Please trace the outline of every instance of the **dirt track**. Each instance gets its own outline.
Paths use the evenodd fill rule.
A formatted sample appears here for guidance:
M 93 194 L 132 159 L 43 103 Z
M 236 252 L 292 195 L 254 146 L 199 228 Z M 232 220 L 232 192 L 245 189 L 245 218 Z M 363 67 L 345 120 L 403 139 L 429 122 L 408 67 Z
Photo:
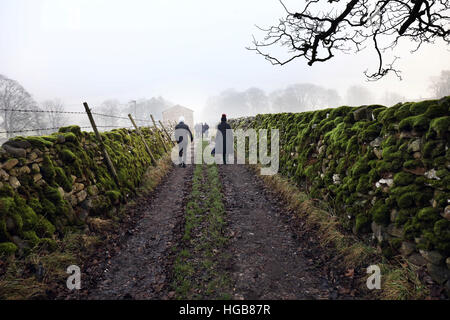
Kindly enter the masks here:
M 141 200 L 138 210 L 143 211 L 142 217 L 135 227 L 130 232 L 119 253 L 109 261 L 103 275 L 96 288 L 89 292 L 88 299 L 163 299 L 170 296 L 167 276 L 170 272 L 171 262 L 171 249 L 179 232 L 178 228 L 183 216 L 184 199 L 189 190 L 192 173 L 192 165 L 184 169 L 177 167 L 172 171 L 162 185 L 157 189 L 156 193 L 148 204 Z
M 323 267 L 323 260 L 319 267 L 314 259 L 322 254 L 321 248 L 304 240 L 312 238 L 309 230 L 299 235 L 295 220 L 284 208 L 280 201 L 265 188 L 260 180 L 248 167 L 241 165 L 220 165 L 219 169 L 226 211 L 227 228 L 226 235 L 230 238 L 224 250 L 230 257 L 230 266 L 224 271 L 231 280 L 232 299 L 326 299 L 353 298 L 347 295 L 338 294 L 337 287 L 343 288 L 335 281 L 330 281 L 329 272 L 339 273 L 343 270 L 334 271 L 332 266 Z M 117 253 L 106 256 L 104 261 L 98 264 L 103 269 L 87 276 L 91 279 L 89 287 L 84 289 L 77 299 L 176 299 L 176 288 L 173 288 L 173 263 L 177 252 L 175 252 L 183 233 L 185 200 L 190 192 L 194 167 L 189 164 L 187 168 L 174 168 L 165 180 L 150 197 L 139 199 L 135 210 L 140 212 L 134 216 L 139 217 L 121 239 Z
M 235 299 L 316 299 L 321 297 L 320 279 L 310 271 L 307 263 L 300 253 L 300 248 L 289 226 L 281 215 L 282 211 L 275 200 L 265 193 L 260 181 L 243 165 L 234 165 L 232 166 L 221 166 L 220 170 L 224 187 L 226 202 L 227 213 L 231 229 L 234 234 L 229 249 L 234 262 L 232 271 L 232 275 L 235 285 Z

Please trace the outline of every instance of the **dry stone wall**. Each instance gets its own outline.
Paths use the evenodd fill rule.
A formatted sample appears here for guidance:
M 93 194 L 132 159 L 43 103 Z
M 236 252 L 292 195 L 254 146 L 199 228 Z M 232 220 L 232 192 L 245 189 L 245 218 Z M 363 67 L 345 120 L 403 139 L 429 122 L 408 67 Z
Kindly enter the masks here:
M 367 240 L 373 239 L 388 258 L 400 253 L 412 263 L 426 268 L 435 281 L 450 287 L 450 154 L 449 146 L 450 127 L 450 96 L 439 100 L 401 103 L 391 107 L 376 105 L 353 107 L 344 106 L 337 108 L 301 113 L 288 113 L 257 115 L 256 117 L 231 120 L 233 128 L 280 129 L 280 173 L 289 178 L 300 187 L 309 191 L 311 196 L 326 200 L 335 208 L 346 227 Z
M 5 143 L 0 150 L 0 255 L 22 254 L 37 246 L 44 246 L 50 249 L 55 245 L 55 239 L 72 230 L 83 230 L 89 218 L 93 216 L 106 216 L 112 219 L 117 213 L 117 205 L 124 201 L 134 193 L 151 161 L 141 137 L 133 130 L 121 129 L 101 133 L 104 143 L 118 174 L 119 186 L 112 178 L 105 163 L 100 146 L 93 133 L 83 132 L 76 126 L 60 128 L 58 133 L 40 137 L 16 137 Z M 160 158 L 165 151 L 151 128 L 142 128 L 142 132 L 155 157 Z

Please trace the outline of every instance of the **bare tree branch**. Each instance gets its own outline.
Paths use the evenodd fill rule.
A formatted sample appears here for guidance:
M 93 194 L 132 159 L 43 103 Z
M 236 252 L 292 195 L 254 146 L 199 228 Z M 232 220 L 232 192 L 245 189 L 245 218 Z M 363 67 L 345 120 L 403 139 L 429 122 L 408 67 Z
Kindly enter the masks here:
M 306 59 L 308 65 L 312 66 L 315 62 L 325 62 L 332 58 L 339 52 L 358 52 L 364 50 L 367 40 L 371 40 L 378 59 L 378 68 L 373 72 L 364 72 L 369 80 L 377 80 L 392 72 L 400 79 L 400 71 L 394 68 L 394 63 L 399 58 L 395 55 L 386 62 L 386 50 L 395 48 L 401 38 L 406 38 L 417 44 L 413 52 L 419 50 L 423 43 L 432 43 L 439 38 L 449 45 L 450 41 L 450 0 L 349 0 L 345 2 L 341 0 L 307 0 L 301 11 L 291 12 L 284 3 L 280 1 L 286 12 L 286 17 L 280 19 L 278 24 L 267 28 L 257 28 L 266 34 L 261 41 L 253 37 L 253 45 L 247 49 L 252 50 L 263 57 L 274 65 L 284 65 L 298 58 Z M 288 48 L 286 55 L 282 58 L 272 53 L 272 48 L 277 46 Z
M 39 110 L 38 106 L 31 96 L 19 83 L 4 76 L 0 75 L 0 109 L 7 110 L 18 110 L 25 109 L 34 110 Z M 35 113 L 25 113 L 9 111 L 4 111 L 0 114 L 1 120 L 0 126 L 7 132 L 16 131 L 39 127 L 43 122 L 42 115 Z M 14 133 L 8 133 L 7 138 L 13 137 Z

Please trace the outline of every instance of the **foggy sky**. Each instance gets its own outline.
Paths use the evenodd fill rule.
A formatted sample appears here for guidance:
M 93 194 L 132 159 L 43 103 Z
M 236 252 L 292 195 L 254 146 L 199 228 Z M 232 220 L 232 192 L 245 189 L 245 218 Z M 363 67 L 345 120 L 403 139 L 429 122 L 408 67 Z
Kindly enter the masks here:
M 106 99 L 115 98 L 123 102 L 160 95 L 171 101 L 198 110 L 204 107 L 208 97 L 228 88 L 240 90 L 255 87 L 270 91 L 295 83 L 309 82 L 329 88 L 335 88 L 342 96 L 350 85 L 364 85 L 374 92 L 393 91 L 412 99 L 430 96 L 430 77 L 439 75 L 441 69 L 450 69 L 450 51 L 441 43 L 425 46 L 418 53 L 410 54 L 411 46 L 402 46 L 400 54 L 402 58 L 397 66 L 403 71 L 403 82 L 391 75 L 380 81 L 368 83 L 362 72 L 369 67 L 374 67 L 374 52 L 370 49 L 357 55 L 340 55 L 325 64 L 316 64 L 312 67 L 307 66 L 304 60 L 298 60 L 283 67 L 273 66 L 255 53 L 244 49 L 252 43 L 252 34 L 258 35 L 255 25 L 266 26 L 277 23 L 278 18 L 285 15 L 282 7 L 277 0 L 100 0 L 0 0 L 0 73 L 19 82 L 39 101 L 58 97 L 62 99 L 70 109 L 82 110 L 81 102 L 87 101 L 94 106 Z M 288 0 L 287 5 L 297 2 Z

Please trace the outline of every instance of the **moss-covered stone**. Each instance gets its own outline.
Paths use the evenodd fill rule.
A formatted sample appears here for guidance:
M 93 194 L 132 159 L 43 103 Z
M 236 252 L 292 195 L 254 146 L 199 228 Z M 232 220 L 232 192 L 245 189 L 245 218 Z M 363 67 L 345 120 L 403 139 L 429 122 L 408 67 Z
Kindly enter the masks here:
M 280 174 L 285 175 L 300 186 L 309 190 L 311 196 L 326 199 L 332 199 L 332 204 L 344 224 L 359 232 L 369 232 L 371 222 L 386 225 L 392 221 L 398 229 L 403 229 L 405 238 L 411 241 L 419 237 L 424 238 L 424 246 L 436 250 L 446 250 L 448 242 L 447 233 L 443 231 L 446 224 L 439 214 L 448 205 L 447 201 L 450 197 L 450 176 L 448 167 L 450 160 L 450 147 L 448 149 L 450 96 L 439 100 L 400 103 L 388 108 L 381 106 L 346 107 L 294 114 L 268 114 L 230 122 L 233 127 L 261 129 L 280 128 L 282 133 L 280 137 Z M 435 170 L 436 178 L 428 178 L 423 174 L 431 169 Z M 388 251 L 398 248 L 389 242 L 385 247 Z M 393 209 L 397 213 L 393 218 L 390 213 Z M 435 231 L 434 225 L 441 220 L 438 224 Z M 437 232 L 442 235 L 439 239 Z
M 36 233 L 40 236 L 43 237 L 50 237 L 55 233 L 56 229 L 54 225 L 44 217 L 40 216 L 37 221 L 35 228 Z
M 429 126 L 430 120 L 429 118 L 423 115 L 420 115 L 416 116 L 412 116 L 402 120 L 399 124 L 399 130 L 403 131 L 404 130 L 411 130 L 413 129 L 417 131 L 424 131 L 428 130 Z
M 74 134 L 74 135 L 78 137 L 82 136 L 81 130 L 79 126 L 66 126 L 68 127 L 63 127 L 59 129 L 59 132 L 64 133 L 69 133 L 69 132 Z
M 38 244 L 40 240 L 38 236 L 37 236 L 35 231 L 29 230 L 31 231 L 26 231 L 23 233 L 25 241 L 26 239 L 30 246 L 30 247 L 34 247 Z
M 415 180 L 415 176 L 412 174 L 405 172 L 400 172 L 395 175 L 393 180 L 396 185 L 401 186 L 406 186 L 414 182 Z
M 78 139 L 76 135 L 72 132 L 65 132 L 64 135 L 65 141 L 68 142 L 74 143 L 78 143 Z
M 449 110 L 448 101 L 441 101 L 444 103 L 436 103 L 436 101 L 429 101 L 429 105 L 424 115 L 425 116 L 429 118 L 438 118 L 444 116 L 448 116 L 449 112 Z
M 432 130 L 437 133 L 438 137 L 443 137 L 449 132 L 450 128 L 450 116 L 443 116 L 445 117 L 440 117 L 432 120 L 430 126 L 430 130 Z
M 353 166 L 352 171 L 352 175 L 354 176 L 358 176 L 364 173 L 368 173 L 370 169 L 370 168 L 366 160 L 364 159 L 362 159 L 359 161 Z
M 370 229 L 370 225 L 371 219 L 368 215 L 364 214 L 359 214 L 356 216 L 355 223 L 355 230 L 358 232 L 366 232 Z
M 57 184 L 63 188 L 65 192 L 70 192 L 72 189 L 73 184 L 71 179 L 68 178 L 65 172 L 61 167 L 56 167 L 58 168 L 55 168 L 56 177 L 55 181 L 56 179 Z
M 106 194 L 108 197 L 113 203 L 119 201 L 121 196 L 121 195 L 120 191 L 115 190 L 111 190 L 107 192 L 106 193 Z
M 52 184 L 56 176 L 55 168 L 54 167 L 53 162 L 50 158 L 49 155 L 44 155 L 43 159 L 43 163 L 41 167 L 41 171 L 42 175 L 47 182 Z
M 389 223 L 390 219 L 390 210 L 388 206 L 383 202 L 385 201 L 380 200 L 375 203 L 371 210 L 372 218 L 372 220 L 376 222 L 377 224 L 386 225 Z
M 431 207 L 427 207 L 425 208 L 424 208 L 419 211 L 417 216 L 419 220 L 427 222 L 431 221 L 433 222 L 439 219 L 440 218 L 439 214 L 435 208 Z
M 112 206 L 117 206 L 121 199 L 134 193 L 151 161 L 140 136 L 136 132 L 125 129 L 116 130 L 102 134 L 106 148 L 119 174 L 119 186 L 112 178 L 104 159 L 100 146 L 93 133 L 82 132 L 78 126 L 60 128 L 59 133 L 41 137 L 17 137 L 13 139 L 34 151 L 27 150 L 29 157 L 18 160 L 17 167 L 32 167 L 32 175 L 16 173 L 21 185 L 15 190 L 7 183 L 0 184 L 0 243 L 10 243 L 15 235 L 24 240 L 29 248 L 37 247 L 51 251 L 55 246 L 55 237 L 63 235 L 67 232 L 75 232 L 83 223 L 76 216 L 71 204 L 90 208 L 92 215 L 104 215 L 111 219 Z M 157 160 L 163 155 L 164 150 L 159 144 L 152 131 L 146 128 L 141 129 Z M 81 189 L 74 190 L 74 182 L 76 182 Z M 87 193 L 88 199 L 82 193 Z
M 27 138 L 21 137 L 16 137 L 11 140 L 16 141 L 26 141 L 30 143 L 33 147 L 36 147 L 40 149 L 47 148 L 49 148 L 53 146 L 53 142 L 49 140 L 51 140 L 51 138 L 47 137 L 47 139 L 43 137 L 30 136 L 32 137 L 25 137 Z
M 4 243 L 0 243 L 0 256 L 9 256 L 14 254 L 18 249 L 18 248 L 14 243 L 10 242 L 2 242 Z
M 74 153 L 68 149 L 66 148 L 60 152 L 60 156 L 63 161 L 67 163 L 73 163 L 77 159 Z

